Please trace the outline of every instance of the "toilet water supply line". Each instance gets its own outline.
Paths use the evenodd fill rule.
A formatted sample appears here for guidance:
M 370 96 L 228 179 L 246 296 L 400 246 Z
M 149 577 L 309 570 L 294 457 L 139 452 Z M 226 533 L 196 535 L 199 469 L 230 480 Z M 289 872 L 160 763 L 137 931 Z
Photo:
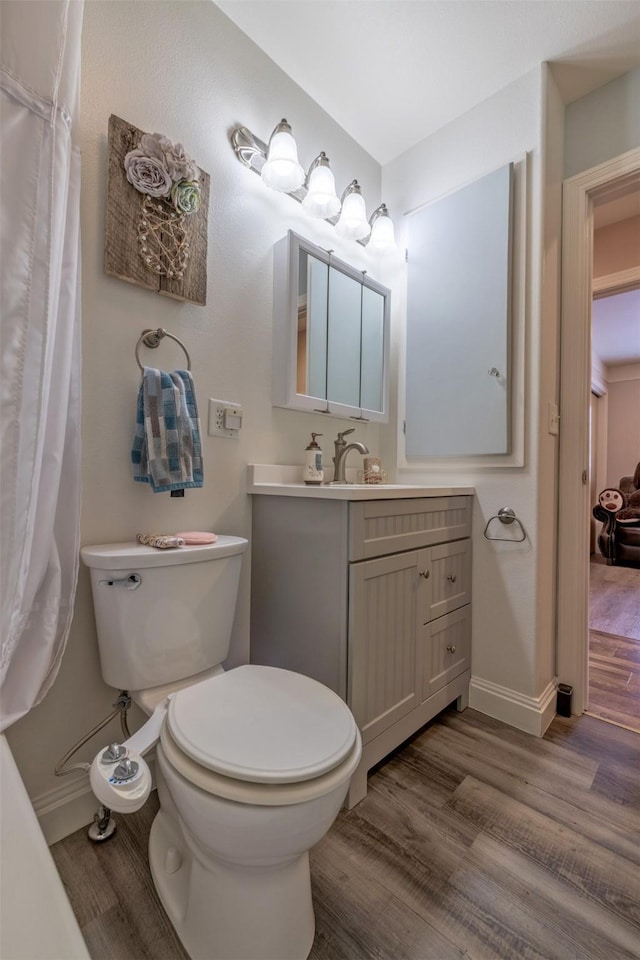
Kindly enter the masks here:
M 66 768 L 67 762 L 73 757 L 78 750 L 119 714 L 123 734 L 126 740 L 131 736 L 127 722 L 127 713 L 131 705 L 131 699 L 126 690 L 122 690 L 113 706 L 115 709 L 72 747 L 55 766 L 54 770 L 55 776 L 64 776 L 78 769 L 89 771 L 91 764 L 86 762 L 75 763 Z
M 55 776 L 67 775 L 75 770 L 80 769 L 86 772 L 90 770 L 90 764 L 81 762 L 67 767 L 66 765 L 78 750 L 119 714 L 124 739 L 131 737 L 127 721 L 127 714 L 131 704 L 131 699 L 126 690 L 121 690 L 117 700 L 113 705 L 115 709 L 72 747 L 54 767 Z M 93 822 L 88 831 L 89 838 L 94 842 L 101 842 L 110 838 L 115 833 L 116 825 L 111 816 L 111 810 L 101 803 L 98 810 L 94 815 Z
M 113 810 L 120 813 L 132 813 L 141 808 L 150 794 L 152 783 L 151 771 L 143 757 L 158 741 L 172 695 L 168 696 L 157 705 L 149 720 L 132 736 L 129 731 L 126 716 L 132 700 L 126 691 L 121 691 L 112 712 L 67 752 L 55 767 L 56 776 L 66 775 L 77 768 L 89 773 L 90 784 L 94 794 L 102 806 L 99 816 L 101 820 Z M 91 763 L 81 762 L 65 768 L 68 761 L 80 748 L 120 713 L 122 730 L 126 738 L 122 744 L 113 743 L 98 752 Z

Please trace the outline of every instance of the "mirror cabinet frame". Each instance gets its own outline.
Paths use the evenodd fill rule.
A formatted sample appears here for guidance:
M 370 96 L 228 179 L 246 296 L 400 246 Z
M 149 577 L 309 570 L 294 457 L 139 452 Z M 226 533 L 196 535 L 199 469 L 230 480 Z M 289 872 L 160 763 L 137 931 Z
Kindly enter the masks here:
M 290 231 L 274 248 L 274 306 L 273 329 L 273 405 L 300 411 L 328 414 L 332 416 L 367 421 L 388 422 L 390 315 L 391 290 L 369 277 L 366 271 L 358 270 L 322 248 Z M 298 324 L 300 255 L 301 251 L 356 282 L 362 287 L 378 293 L 383 299 L 382 363 L 380 373 L 381 410 L 376 410 L 299 393 L 297 381 L 298 355 Z M 362 335 L 359 354 L 362 360 Z

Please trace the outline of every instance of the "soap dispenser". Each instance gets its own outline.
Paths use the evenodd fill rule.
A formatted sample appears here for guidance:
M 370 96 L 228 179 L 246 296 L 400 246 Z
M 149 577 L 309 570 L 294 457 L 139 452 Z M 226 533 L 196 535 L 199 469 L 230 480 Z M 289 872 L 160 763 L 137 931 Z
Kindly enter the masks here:
M 322 451 L 319 445 L 316 441 L 316 437 L 323 435 L 311 432 L 311 441 L 305 451 L 305 463 L 303 469 L 303 479 L 306 484 L 321 484 L 324 478 Z

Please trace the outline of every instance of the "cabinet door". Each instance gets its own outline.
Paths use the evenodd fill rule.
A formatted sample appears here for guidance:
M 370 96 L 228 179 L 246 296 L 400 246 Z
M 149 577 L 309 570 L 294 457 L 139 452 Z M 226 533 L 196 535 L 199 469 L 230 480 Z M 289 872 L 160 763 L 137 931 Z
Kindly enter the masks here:
M 431 589 L 429 610 L 425 620 L 433 620 L 453 611 L 471 601 L 471 540 L 461 540 L 432 547 L 429 552 L 429 562 Z
M 422 667 L 417 658 L 422 653 L 417 646 L 417 601 L 420 585 L 417 551 L 397 555 L 350 565 L 348 670 L 349 676 L 348 701 L 362 733 L 364 744 L 418 706 Z
M 422 640 L 423 648 L 422 660 L 423 670 L 422 699 L 425 700 L 456 677 L 470 666 L 471 607 L 467 605 L 436 620 L 424 624 Z

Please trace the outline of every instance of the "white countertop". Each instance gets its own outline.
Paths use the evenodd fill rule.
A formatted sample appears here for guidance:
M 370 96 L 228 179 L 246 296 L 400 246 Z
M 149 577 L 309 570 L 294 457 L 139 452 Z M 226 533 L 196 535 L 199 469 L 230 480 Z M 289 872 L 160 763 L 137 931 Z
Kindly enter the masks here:
M 352 483 L 333 485 L 328 484 L 308 485 L 301 481 L 302 466 L 292 466 L 257 464 L 252 464 L 248 466 L 247 485 L 247 492 L 251 494 L 303 497 L 309 498 L 352 501 L 471 495 L 475 493 L 474 487 L 464 486 L 385 484 L 364 484 Z M 357 470 L 346 470 L 347 476 L 357 476 Z

